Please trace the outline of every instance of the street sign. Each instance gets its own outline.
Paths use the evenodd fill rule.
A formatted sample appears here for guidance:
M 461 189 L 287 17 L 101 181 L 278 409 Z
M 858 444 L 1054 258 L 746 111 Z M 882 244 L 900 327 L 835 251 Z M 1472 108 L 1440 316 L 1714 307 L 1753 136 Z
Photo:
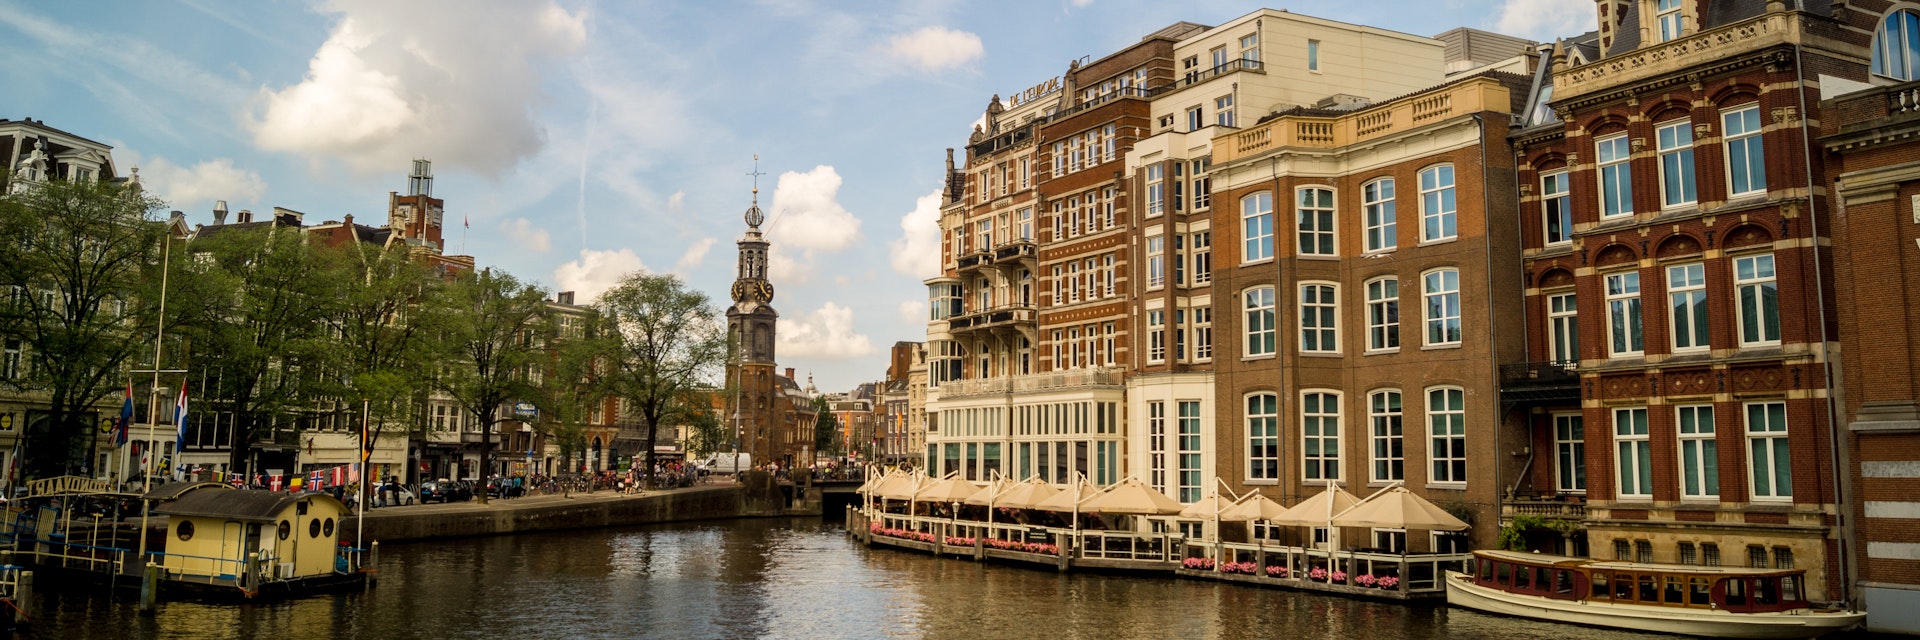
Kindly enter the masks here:
M 534 404 L 527 402 L 518 402 L 515 406 L 515 411 L 518 416 L 531 419 L 537 417 L 538 412 L 537 408 Z

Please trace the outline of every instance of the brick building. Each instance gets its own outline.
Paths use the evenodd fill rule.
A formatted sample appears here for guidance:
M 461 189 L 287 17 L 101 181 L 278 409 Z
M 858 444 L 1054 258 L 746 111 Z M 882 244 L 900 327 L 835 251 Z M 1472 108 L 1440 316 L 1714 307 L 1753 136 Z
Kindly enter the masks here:
M 1596 6 L 1599 31 L 1557 45 L 1525 119 L 1511 137 L 1518 163 L 1527 333 L 1524 361 L 1504 361 L 1502 397 L 1528 424 L 1527 465 L 1504 481 L 1516 494 L 1505 513 L 1568 519 L 1582 532 L 1566 538 L 1536 530 L 1535 544 L 1577 555 L 1648 562 L 1806 568 L 1810 600 L 1841 600 L 1847 597 L 1828 376 L 1836 311 L 1825 280 L 1828 207 L 1825 167 L 1809 148 L 1822 73 L 1857 82 L 1866 75 L 1856 63 L 1870 16 L 1817 3 L 1778 2 L 1601 0 Z

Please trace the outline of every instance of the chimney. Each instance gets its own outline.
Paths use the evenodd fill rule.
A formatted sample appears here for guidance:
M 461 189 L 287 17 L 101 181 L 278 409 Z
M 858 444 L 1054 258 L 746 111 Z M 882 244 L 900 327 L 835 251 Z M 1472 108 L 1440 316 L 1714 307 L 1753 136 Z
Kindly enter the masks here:
M 572 305 L 575 304 L 575 292 L 571 291 L 563 291 L 556 294 L 556 302 L 560 304 Z
M 228 212 L 227 202 L 223 200 L 217 200 L 213 209 L 213 213 L 216 225 L 222 225 L 226 223 L 226 219 Z
M 237 213 L 236 224 L 242 224 L 251 223 L 253 215 L 250 210 L 243 209 Z
M 350 228 L 353 226 L 353 218 L 352 214 L 346 214 L 344 217 L 343 226 Z
M 785 368 L 785 377 L 790 380 L 794 379 L 795 375 L 795 369 L 791 367 Z

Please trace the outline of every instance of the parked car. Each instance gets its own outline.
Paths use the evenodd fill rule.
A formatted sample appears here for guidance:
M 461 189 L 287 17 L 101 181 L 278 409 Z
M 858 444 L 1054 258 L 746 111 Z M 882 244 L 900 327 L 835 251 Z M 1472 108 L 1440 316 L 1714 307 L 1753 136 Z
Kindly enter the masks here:
M 526 491 L 524 486 L 505 479 L 495 478 L 487 481 L 486 490 L 489 497 L 502 497 L 511 498 L 524 496 Z
M 463 481 L 439 480 L 426 482 L 421 484 L 418 498 L 421 503 L 437 502 L 446 503 L 456 501 L 467 501 L 472 499 L 472 490 L 470 485 Z

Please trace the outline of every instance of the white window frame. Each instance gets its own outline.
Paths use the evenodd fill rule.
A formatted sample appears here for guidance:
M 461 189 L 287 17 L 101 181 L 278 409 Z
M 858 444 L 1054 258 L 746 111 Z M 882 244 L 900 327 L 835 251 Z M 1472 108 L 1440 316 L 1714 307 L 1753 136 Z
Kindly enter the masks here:
M 1296 189 L 1296 222 L 1297 252 L 1303 256 L 1338 256 L 1336 200 L 1333 189 L 1322 186 L 1306 186 Z
M 1586 443 L 1584 433 L 1584 415 L 1575 411 L 1550 414 L 1555 442 L 1555 486 L 1557 493 L 1586 494 Z
M 1656 124 L 1657 162 L 1660 189 L 1663 209 L 1685 208 L 1697 204 L 1698 194 L 1691 120 L 1685 118 Z
M 1679 467 L 1679 491 L 1682 500 L 1717 501 L 1719 496 L 1716 433 L 1713 405 L 1709 404 L 1676 405 L 1676 432 L 1678 440 L 1677 452 Z
M 1156 234 L 1146 237 L 1147 269 L 1147 289 L 1152 290 L 1164 287 L 1166 281 L 1165 256 L 1165 235 Z
M 1580 361 L 1579 348 L 1577 293 L 1572 292 L 1546 295 L 1548 330 L 1547 334 L 1549 354 L 1552 362 L 1566 364 L 1576 364 Z
M 1785 401 L 1781 401 L 1747 402 L 1743 408 L 1747 448 L 1748 486 L 1750 499 L 1755 502 L 1791 502 L 1792 496 L 1791 454 Z M 1766 492 L 1762 491 L 1764 479 Z
M 1636 357 L 1644 354 L 1644 316 L 1641 297 L 1640 274 L 1636 269 L 1603 275 L 1603 280 L 1607 301 L 1607 331 L 1609 355 L 1613 357 Z
M 1735 284 L 1735 306 L 1737 310 L 1737 336 L 1741 347 L 1775 346 L 1781 344 L 1782 327 L 1779 300 L 1777 262 L 1773 253 L 1737 256 L 1732 261 Z
M 1341 392 L 1329 389 L 1307 389 L 1300 392 L 1302 479 L 1310 481 L 1342 481 L 1341 466 Z
M 1764 138 L 1764 123 L 1757 103 L 1749 103 L 1729 108 L 1721 113 L 1723 154 L 1729 199 L 1767 192 Z M 1742 177 L 1746 188 L 1741 188 Z
M 1300 283 L 1297 296 L 1298 304 L 1299 346 L 1301 353 L 1328 354 L 1337 354 L 1341 353 L 1339 337 L 1339 283 L 1324 281 L 1309 281 Z
M 1225 127 L 1236 127 L 1233 94 L 1229 94 L 1215 98 L 1215 106 L 1216 124 Z
M 1631 153 L 1626 132 L 1596 139 L 1596 171 L 1599 188 L 1599 210 L 1602 220 L 1633 215 L 1632 182 L 1630 168 Z M 1618 210 L 1608 213 L 1609 200 L 1617 200 Z
M 1245 289 L 1241 294 L 1243 314 L 1243 357 L 1248 358 L 1273 357 L 1276 352 L 1277 331 L 1275 321 L 1277 313 L 1275 287 L 1267 285 Z
M 1147 317 L 1148 346 L 1147 355 L 1148 364 L 1156 364 L 1163 363 L 1166 358 L 1165 327 L 1165 309 L 1155 309 L 1146 311 Z
M 1541 199 L 1543 216 L 1543 243 L 1548 246 L 1570 244 L 1573 233 L 1573 223 L 1570 192 L 1569 172 L 1563 171 L 1549 172 L 1542 175 Z M 1555 234 L 1555 227 L 1559 227 L 1559 233 Z
M 1455 172 L 1452 164 L 1441 164 L 1422 169 L 1419 174 L 1421 218 L 1421 243 L 1436 242 L 1458 238 L 1457 197 L 1455 189 Z
M 1205 285 L 1211 283 L 1211 230 L 1202 230 L 1190 234 L 1189 249 L 1193 256 L 1192 265 L 1192 281 L 1195 286 Z
M 1213 357 L 1213 334 L 1211 306 L 1197 306 L 1192 309 L 1193 329 L 1194 361 L 1199 362 L 1210 362 Z
M 1272 191 L 1260 191 L 1241 198 L 1241 214 L 1243 245 L 1242 265 L 1272 260 L 1274 256 L 1273 211 Z
M 1279 426 L 1279 407 L 1278 396 L 1271 392 L 1256 392 L 1244 395 L 1242 405 L 1245 409 L 1247 472 L 1245 480 L 1250 484 L 1277 484 L 1279 480 L 1281 448 L 1279 444 L 1281 433 Z
M 1705 276 L 1705 266 L 1702 262 L 1666 266 L 1670 346 L 1675 353 L 1682 353 L 1706 351 L 1711 349 L 1709 316 Z
M 1201 412 L 1201 402 L 1197 400 L 1178 400 L 1176 404 L 1179 454 L 1178 493 L 1175 497 L 1186 503 L 1197 502 L 1201 496 L 1201 476 L 1204 460 Z
M 1368 326 L 1367 333 L 1368 337 L 1367 353 L 1387 353 L 1400 351 L 1400 331 L 1398 279 L 1393 276 L 1385 276 L 1364 282 L 1367 299 L 1366 317 Z
M 1648 407 L 1617 407 L 1611 410 L 1614 440 L 1615 494 L 1620 498 L 1651 499 L 1653 489 L 1649 413 Z M 1630 470 L 1634 472 L 1630 479 L 1628 474 Z
M 1425 403 L 1428 430 L 1429 484 L 1458 487 L 1466 485 L 1469 459 L 1466 443 L 1466 424 L 1465 389 L 1458 386 L 1427 387 Z
M 1380 389 L 1368 393 L 1368 413 L 1371 436 L 1371 451 L 1370 482 L 1381 483 L 1405 480 L 1404 417 L 1404 403 L 1402 393 L 1397 389 Z
M 1388 177 L 1367 182 L 1362 187 L 1363 204 L 1364 252 L 1391 251 L 1397 247 L 1397 221 L 1394 178 Z
M 1655 5 L 1657 27 L 1655 31 L 1658 42 L 1667 42 L 1681 37 L 1685 34 L 1683 30 L 1684 16 L 1682 10 L 1682 0 L 1656 0 Z
M 1155 217 L 1164 213 L 1165 206 L 1164 199 L 1164 168 L 1158 162 L 1145 166 L 1146 182 L 1146 201 L 1145 205 L 1146 217 Z
M 1462 344 L 1464 333 L 1459 272 L 1451 267 L 1427 271 L 1422 274 L 1422 292 L 1424 323 L 1423 345 L 1428 347 L 1441 346 L 1457 346 Z M 1449 327 L 1452 331 L 1452 336 L 1446 335 Z
M 1889 13 L 1878 21 L 1872 42 L 1869 69 L 1872 74 L 1906 82 L 1920 76 L 1920 46 L 1915 43 L 1920 40 L 1912 34 L 1920 31 L 1920 14 L 1908 9 L 1902 9 Z
M 1149 483 L 1155 490 L 1164 494 L 1168 493 L 1167 478 L 1168 474 L 1167 455 L 1169 450 L 1167 444 L 1167 418 L 1165 401 L 1156 400 L 1147 402 L 1148 451 Z

